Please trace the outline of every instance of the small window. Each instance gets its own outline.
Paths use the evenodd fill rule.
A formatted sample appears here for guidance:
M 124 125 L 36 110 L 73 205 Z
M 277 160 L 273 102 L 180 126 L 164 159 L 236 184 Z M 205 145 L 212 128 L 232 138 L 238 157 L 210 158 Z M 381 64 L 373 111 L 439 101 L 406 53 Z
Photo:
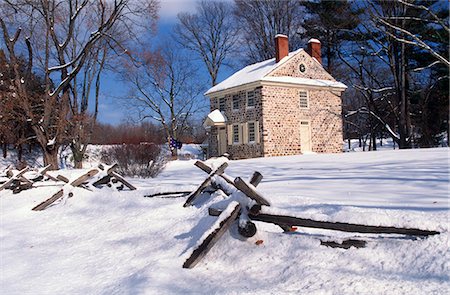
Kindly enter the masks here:
M 233 95 L 232 102 L 232 106 L 233 110 L 239 110 L 239 95 Z
M 240 143 L 239 128 L 240 127 L 239 124 L 234 124 L 233 127 L 233 144 L 238 144 Z
M 255 122 L 248 122 L 248 139 L 249 143 L 253 143 L 256 142 L 256 126 Z
M 255 91 L 248 91 L 247 94 L 247 107 L 250 108 L 255 106 Z
M 225 98 L 220 98 L 219 101 L 219 110 L 221 111 L 225 111 L 225 106 L 226 106 L 225 102 Z
M 299 94 L 299 102 L 300 108 L 308 108 L 309 106 L 308 96 L 308 92 L 306 91 L 300 91 Z

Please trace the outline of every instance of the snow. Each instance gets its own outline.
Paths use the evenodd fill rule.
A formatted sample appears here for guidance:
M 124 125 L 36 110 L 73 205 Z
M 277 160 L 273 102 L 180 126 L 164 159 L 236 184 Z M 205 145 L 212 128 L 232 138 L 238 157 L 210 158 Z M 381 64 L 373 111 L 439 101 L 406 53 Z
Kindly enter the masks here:
M 310 43 L 319 43 L 320 44 L 321 43 L 320 40 L 313 38 L 312 38 L 307 42 Z
M 231 76 L 222 82 L 209 89 L 205 94 L 206 95 L 219 91 L 234 87 L 251 83 L 259 81 L 268 74 L 278 67 L 286 62 L 291 57 L 304 50 L 299 48 L 297 51 L 292 52 L 277 63 L 274 58 L 250 65 L 242 69 Z
M 220 110 L 217 109 L 208 114 L 208 115 L 203 125 L 204 127 L 217 125 L 220 124 L 224 124 L 227 122 L 227 118 L 226 117 Z
M 203 196 L 192 207 L 182 208 L 186 198 L 144 198 L 143 195 L 153 192 L 192 190 L 208 175 L 194 166 L 194 161 L 172 161 L 156 179 L 128 179 L 139 190 L 117 192 L 108 188 L 91 192 L 81 188 L 73 188 L 74 196 L 43 211 L 30 211 L 33 207 L 60 189 L 51 182 L 15 195 L 9 190 L 0 191 L 0 294 L 293 294 L 447 294 L 450 290 L 449 276 L 450 256 L 449 247 L 449 148 L 409 150 L 388 150 L 364 153 L 322 154 L 229 161 L 227 175 L 248 180 L 255 170 L 265 176 L 256 189 L 273 204 L 264 211 L 322 220 L 377 225 L 409 227 L 441 231 L 443 233 L 424 239 L 416 239 L 400 236 L 357 234 L 301 228 L 296 232 L 285 234 L 275 225 L 257 222 L 258 233 L 248 240 L 240 237 L 235 224 L 193 269 L 182 269 L 183 263 L 200 239 L 217 222 L 217 217 L 208 216 L 208 207 L 221 202 L 231 203 L 221 195 Z M 321 246 L 320 240 L 341 241 L 349 237 L 368 241 L 366 248 L 346 250 Z M 69 178 L 82 174 L 81 170 L 58 171 Z M 214 169 L 227 159 L 219 158 L 206 161 Z M 254 243 L 259 240 L 264 241 L 260 246 Z

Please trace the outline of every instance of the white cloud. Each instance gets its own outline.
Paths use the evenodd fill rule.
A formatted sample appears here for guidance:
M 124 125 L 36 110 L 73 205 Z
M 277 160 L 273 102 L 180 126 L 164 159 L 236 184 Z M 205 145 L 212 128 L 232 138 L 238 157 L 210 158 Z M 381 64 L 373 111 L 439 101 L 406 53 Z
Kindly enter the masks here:
M 174 20 L 179 12 L 194 12 L 196 8 L 196 6 L 197 0 L 160 0 L 160 9 L 159 13 L 161 21 L 167 21 Z

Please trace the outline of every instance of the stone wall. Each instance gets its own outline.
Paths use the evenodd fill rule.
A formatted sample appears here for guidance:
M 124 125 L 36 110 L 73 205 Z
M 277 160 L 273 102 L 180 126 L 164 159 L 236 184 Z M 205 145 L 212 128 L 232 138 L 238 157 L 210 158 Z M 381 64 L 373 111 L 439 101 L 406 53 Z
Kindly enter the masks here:
M 309 109 L 304 109 L 300 108 L 300 102 L 299 91 L 302 89 L 271 86 L 264 86 L 262 91 L 263 95 L 263 134 L 264 156 L 280 156 L 301 154 L 300 122 L 307 119 L 310 123 L 312 151 L 320 153 L 337 153 L 342 151 L 342 142 L 343 138 L 342 134 L 341 101 L 340 96 L 326 90 L 308 90 L 309 96 Z
M 238 159 L 265 156 L 280 156 L 301 154 L 300 122 L 308 119 L 311 132 L 311 148 L 313 152 L 324 153 L 335 153 L 342 152 L 342 143 L 343 139 L 341 114 L 342 110 L 341 93 L 317 88 L 304 88 L 285 86 L 273 86 L 266 85 L 256 88 L 255 99 L 255 107 L 250 109 L 246 107 L 246 92 L 254 89 L 247 89 L 225 95 L 225 108 L 224 112 L 228 120 L 227 125 L 244 123 L 250 121 L 259 121 L 260 144 L 237 144 L 227 145 L 227 151 L 233 159 Z M 335 81 L 331 75 L 325 71 L 319 63 L 308 55 L 305 51 L 301 50 L 294 56 L 268 75 L 271 76 L 280 77 L 284 76 Z M 213 127 L 210 134 L 210 156 L 218 156 L 218 147 L 217 130 Z M 308 91 L 309 99 L 309 105 L 307 109 L 300 108 L 300 99 L 299 92 L 301 91 Z M 239 110 L 232 110 L 232 98 L 234 94 L 239 94 Z M 211 111 L 219 108 L 218 97 L 211 99 Z M 299 65 L 304 64 L 304 72 L 300 71 Z
M 261 119 L 262 113 L 261 92 L 261 88 L 253 88 L 251 89 L 243 90 L 223 96 L 225 99 L 225 107 L 224 112 L 227 119 L 227 125 L 240 124 L 252 121 L 259 121 L 260 130 L 258 134 L 262 135 L 262 126 Z M 257 157 L 261 157 L 263 148 L 261 138 L 258 143 L 251 143 L 233 144 L 229 145 L 227 140 L 227 152 L 230 156 L 231 159 L 241 159 Z M 209 139 L 210 148 L 210 156 L 219 156 L 218 151 L 218 145 L 217 128 L 212 126 Z M 247 108 L 246 103 L 246 93 L 251 90 L 255 90 L 255 106 L 251 108 Z M 234 94 L 239 96 L 239 109 L 234 111 L 232 103 Z M 217 98 L 211 100 L 211 111 L 219 108 L 219 100 Z
M 285 76 L 301 78 L 328 80 L 335 81 L 335 79 L 316 61 L 310 57 L 308 53 L 303 50 L 300 51 L 288 61 L 280 66 L 267 76 L 271 76 L 278 77 Z M 305 67 L 305 71 L 301 72 L 299 69 L 299 64 L 303 64 Z

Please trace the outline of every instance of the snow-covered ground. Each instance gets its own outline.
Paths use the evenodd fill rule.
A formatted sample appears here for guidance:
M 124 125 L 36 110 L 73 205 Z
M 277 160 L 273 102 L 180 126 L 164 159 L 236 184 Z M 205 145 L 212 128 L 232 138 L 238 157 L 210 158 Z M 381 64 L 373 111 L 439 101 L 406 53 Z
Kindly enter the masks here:
M 206 175 L 193 165 L 194 161 L 172 161 L 156 179 L 129 179 L 140 189 L 121 193 L 106 189 L 94 192 L 76 188 L 74 197 L 40 212 L 30 210 L 58 189 L 50 186 L 31 189 L 14 196 L 9 190 L 0 192 L 0 294 L 276 294 L 446 294 L 450 293 L 449 272 L 450 261 L 449 240 L 449 148 L 298 156 L 230 161 L 226 174 L 248 179 L 255 170 L 265 177 L 257 189 L 273 203 L 269 210 L 312 219 L 378 225 L 409 227 L 441 231 L 441 234 L 424 239 L 412 239 L 400 236 L 354 234 L 301 228 L 290 234 L 281 233 L 279 227 L 257 222 L 258 234 L 246 240 L 238 235 L 236 225 L 230 229 L 194 269 L 183 269 L 182 265 L 204 232 L 215 222 L 216 218 L 208 216 L 208 207 L 222 197 L 204 198 L 193 207 L 183 208 L 184 198 L 143 198 L 145 194 L 163 191 L 194 189 Z M 367 240 L 366 248 L 344 250 L 320 245 L 320 240 L 341 240 L 348 237 Z M 258 240 L 264 240 L 261 245 L 254 244 Z

